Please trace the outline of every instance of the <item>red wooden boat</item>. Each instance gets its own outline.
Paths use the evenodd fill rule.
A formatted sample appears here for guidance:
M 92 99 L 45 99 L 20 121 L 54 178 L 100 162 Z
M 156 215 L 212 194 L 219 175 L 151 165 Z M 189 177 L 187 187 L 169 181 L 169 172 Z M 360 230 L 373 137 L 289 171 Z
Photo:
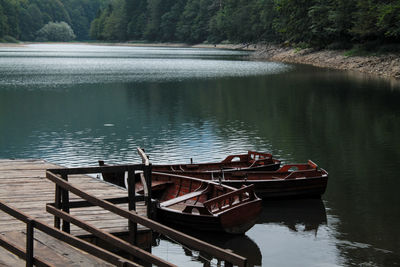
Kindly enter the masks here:
M 245 186 L 238 189 L 216 183 L 217 182 L 203 180 L 179 175 L 152 172 L 152 198 L 157 201 L 157 206 L 156 219 L 164 223 L 183 228 L 205 231 L 223 232 L 237 234 L 241 234 L 245 232 L 253 226 L 257 220 L 262 208 L 262 201 L 255 194 L 252 186 Z M 143 194 L 143 186 L 139 181 L 135 186 L 136 193 Z
M 319 168 L 316 164 L 309 160 L 307 164 L 292 164 L 284 165 L 276 171 L 272 171 L 268 172 L 264 171 L 259 172 L 249 171 L 239 171 L 187 172 L 175 172 L 180 174 L 207 180 L 213 180 L 221 182 L 223 184 L 238 188 L 244 185 L 248 185 L 253 184 L 256 195 L 263 199 L 272 198 L 294 198 L 319 197 L 325 192 L 328 179 L 328 173 L 323 169 Z M 173 171 L 169 171 L 170 173 L 174 173 Z
M 280 165 L 280 161 L 273 158 L 271 154 L 267 153 L 263 153 L 249 150 L 247 154 L 243 154 L 229 155 L 223 160 L 219 162 L 199 163 L 194 164 L 191 159 L 191 164 L 176 164 L 154 165 L 152 166 L 152 170 L 161 172 L 168 171 L 178 172 L 205 171 L 211 171 L 222 170 L 229 171 L 233 170 L 260 171 L 270 171 L 277 170 Z
M 271 154 L 252 151 L 248 151 L 247 154 L 230 155 L 220 162 L 202 163 L 195 164 L 192 162 L 189 164 L 172 164 L 158 165 L 156 164 L 152 165 L 152 170 L 159 172 L 171 172 L 175 173 L 194 172 L 202 172 L 219 171 L 224 170 L 224 172 L 241 170 L 244 171 L 273 171 L 279 169 L 280 161 L 273 158 Z M 103 180 L 120 186 L 125 188 L 124 173 L 122 172 L 120 173 L 111 173 L 103 174 Z M 107 166 L 101 159 L 98 164 L 101 166 Z

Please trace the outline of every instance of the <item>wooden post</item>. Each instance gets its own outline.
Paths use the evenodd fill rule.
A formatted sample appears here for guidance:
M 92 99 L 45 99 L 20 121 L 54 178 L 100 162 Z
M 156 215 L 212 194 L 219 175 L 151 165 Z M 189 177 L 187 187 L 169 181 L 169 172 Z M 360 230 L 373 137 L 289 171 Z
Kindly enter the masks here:
M 224 267 L 233 267 L 233 264 L 231 262 L 227 262 L 225 259 L 225 262 Z M 226 251 L 230 252 L 228 253 L 233 253 L 233 251 L 229 249 L 226 249 Z
M 147 216 L 148 218 L 152 218 L 153 211 L 152 208 L 152 201 L 151 203 L 152 196 L 152 192 L 151 188 L 152 186 L 151 171 L 152 167 L 150 161 L 149 163 L 149 158 L 145 153 L 144 149 L 142 149 L 138 147 L 137 150 L 139 154 L 142 159 L 143 167 L 143 171 L 147 187 L 147 196 L 145 200 L 146 200 L 147 210 Z
M 62 201 L 61 206 L 62 204 L 62 210 L 67 213 L 71 212 L 70 211 L 69 204 L 69 191 L 64 189 L 63 189 L 61 194 L 62 196 Z M 67 233 L 70 233 L 70 223 L 67 221 L 63 220 L 62 230 Z M 68 183 L 68 175 L 65 173 L 64 172 L 61 176 L 63 180 L 67 181 Z
M 26 237 L 26 266 L 29 267 L 33 266 L 34 256 L 34 232 L 34 221 L 30 219 L 29 218 L 27 222 Z
M 136 206 L 135 185 L 135 170 L 130 168 L 128 171 L 128 198 L 129 202 L 128 205 L 128 209 L 136 211 Z M 131 244 L 136 245 L 137 241 L 137 223 L 133 222 L 134 221 L 129 220 L 129 240 Z
M 151 219 L 153 214 L 153 212 L 152 207 L 153 209 L 152 202 L 152 183 L 151 174 L 152 170 L 152 165 L 150 164 L 144 167 L 144 174 L 148 191 L 148 195 L 146 199 L 147 211 L 147 217 Z
M 55 208 L 60 209 L 61 209 L 61 188 L 56 183 L 55 188 Z M 60 229 L 60 218 L 56 216 L 54 216 L 54 227 L 58 229 Z

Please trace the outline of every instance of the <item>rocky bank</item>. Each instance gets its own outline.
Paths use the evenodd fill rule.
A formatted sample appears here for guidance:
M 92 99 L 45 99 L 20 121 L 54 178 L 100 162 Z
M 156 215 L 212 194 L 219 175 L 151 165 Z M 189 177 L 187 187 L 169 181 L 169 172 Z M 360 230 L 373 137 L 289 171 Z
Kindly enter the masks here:
M 400 55 L 392 54 L 388 54 L 376 56 L 345 56 L 346 51 L 334 50 L 324 50 L 316 51 L 312 49 L 297 49 L 274 45 L 254 45 L 250 47 L 256 51 L 251 56 L 251 58 L 259 60 L 265 60 L 290 63 L 310 64 L 314 66 L 334 69 L 358 71 L 364 73 L 400 79 Z

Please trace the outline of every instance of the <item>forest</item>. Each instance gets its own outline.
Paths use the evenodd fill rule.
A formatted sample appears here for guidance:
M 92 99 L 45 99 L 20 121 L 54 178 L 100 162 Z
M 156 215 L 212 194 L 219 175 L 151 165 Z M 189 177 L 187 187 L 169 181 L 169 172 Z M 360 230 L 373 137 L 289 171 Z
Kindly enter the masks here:
M 51 22 L 64 22 L 73 29 L 74 34 L 78 40 L 86 40 L 90 39 L 89 33 L 90 25 L 93 20 L 101 9 L 106 7 L 111 2 L 108 0 L 0 0 L 0 40 L 11 42 L 16 40 L 27 41 L 43 41 L 40 37 L 42 28 L 48 24 L 51 26 Z
M 77 40 L 120 41 L 136 41 L 159 42 L 207 43 L 214 44 L 223 42 L 236 43 L 249 43 L 264 42 L 285 43 L 298 46 L 337 49 L 346 48 L 358 44 L 373 48 L 382 45 L 397 48 L 400 41 L 400 1 L 396 0 L 0 0 L 0 38 L 14 38 L 20 40 L 35 40 L 40 29 L 48 22 L 64 22 L 71 26 Z

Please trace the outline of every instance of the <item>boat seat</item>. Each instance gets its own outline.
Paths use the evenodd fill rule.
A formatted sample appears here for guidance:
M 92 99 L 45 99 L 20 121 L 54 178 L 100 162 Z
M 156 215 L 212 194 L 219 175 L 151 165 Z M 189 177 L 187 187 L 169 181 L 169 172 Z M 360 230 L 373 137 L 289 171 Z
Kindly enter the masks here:
M 205 193 L 206 193 L 207 189 L 203 189 L 205 190 L 196 191 L 182 195 L 178 197 L 165 201 L 161 203 L 160 204 L 161 207 L 166 207 L 182 202 L 199 196 Z
M 194 205 L 190 204 L 186 205 L 186 206 L 182 211 L 183 213 L 187 213 L 191 214 L 195 212 L 196 210 L 201 215 L 209 215 L 211 214 L 209 210 L 201 203 L 198 203 Z

